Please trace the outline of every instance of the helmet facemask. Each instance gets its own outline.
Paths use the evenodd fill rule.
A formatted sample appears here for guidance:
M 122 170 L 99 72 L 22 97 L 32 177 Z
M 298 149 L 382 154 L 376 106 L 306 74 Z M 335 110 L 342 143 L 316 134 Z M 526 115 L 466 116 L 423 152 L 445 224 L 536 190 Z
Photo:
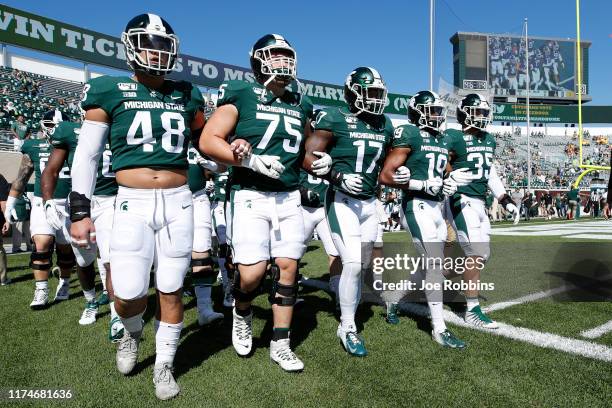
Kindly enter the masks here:
M 446 120 L 446 106 L 439 102 L 412 105 L 412 100 L 410 108 L 419 113 L 419 117 L 417 125 L 420 129 L 429 128 L 440 133 L 440 129 Z
M 274 44 L 253 51 L 252 57 L 260 63 L 260 73 L 269 77 L 264 83 L 266 87 L 270 82 L 276 78 L 285 82 L 290 82 L 296 79 L 297 75 L 297 57 L 294 49 L 288 45 Z
M 54 134 L 57 123 L 53 120 L 46 120 L 44 119 L 40 121 L 40 127 L 43 134 L 46 139 L 49 140 L 52 136 Z
M 382 81 L 378 80 L 372 84 L 365 86 L 355 82 L 348 87 L 355 97 L 354 107 L 358 109 L 358 113 L 364 112 L 376 115 L 381 115 L 384 111 L 386 105 L 387 89 Z
M 153 31 L 142 28 L 133 28 L 123 33 L 121 38 L 126 48 L 126 54 L 129 62 L 133 69 L 137 70 L 141 70 L 151 75 L 160 76 L 170 74 L 174 68 L 178 54 L 179 41 L 175 34 L 169 34 L 159 31 Z
M 466 114 L 465 122 L 466 128 L 475 128 L 481 130 L 485 130 L 491 121 L 491 110 L 487 102 L 483 102 L 478 106 L 466 106 L 460 109 Z

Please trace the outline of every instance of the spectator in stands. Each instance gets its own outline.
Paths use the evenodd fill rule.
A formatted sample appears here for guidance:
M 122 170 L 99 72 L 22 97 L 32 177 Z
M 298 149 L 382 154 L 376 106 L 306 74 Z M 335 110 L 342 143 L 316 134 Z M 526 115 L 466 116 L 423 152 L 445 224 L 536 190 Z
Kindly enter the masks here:
M 6 253 L 4 249 L 3 240 L 3 236 L 8 230 L 9 225 L 4 218 L 4 214 L 6 207 L 6 202 L 8 195 L 9 189 L 9 185 L 4 176 L 0 174 L 0 223 L 2 227 L 0 235 L 0 285 L 4 286 L 10 283 L 10 280 L 7 276 L 7 260 Z
M 7 103 L 5 107 L 5 111 L 7 112 L 9 116 L 15 116 L 17 113 L 16 107 L 15 107 L 13 102 L 11 101 L 7 102 Z
M 30 131 L 29 126 L 25 124 L 25 120 L 23 115 L 19 115 L 16 120 L 11 126 L 11 132 L 13 133 L 14 151 L 20 151 L 22 145 L 25 139 L 27 139 Z

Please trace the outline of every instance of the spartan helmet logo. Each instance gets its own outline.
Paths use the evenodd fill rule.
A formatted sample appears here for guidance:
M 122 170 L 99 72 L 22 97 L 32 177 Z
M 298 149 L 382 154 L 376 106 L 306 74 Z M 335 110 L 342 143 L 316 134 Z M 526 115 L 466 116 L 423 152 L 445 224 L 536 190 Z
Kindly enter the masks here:
M 123 201 L 120 205 L 120 210 L 126 212 L 128 211 L 128 201 Z

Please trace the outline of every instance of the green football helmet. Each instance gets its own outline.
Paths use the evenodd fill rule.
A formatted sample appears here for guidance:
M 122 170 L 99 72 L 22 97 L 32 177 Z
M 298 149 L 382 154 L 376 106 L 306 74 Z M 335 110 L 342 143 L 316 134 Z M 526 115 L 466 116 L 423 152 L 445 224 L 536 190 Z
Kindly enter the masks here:
M 492 120 L 491 107 L 488 101 L 480 94 L 473 93 L 465 96 L 460 102 L 456 112 L 457 121 L 466 129 L 473 128 L 485 130 L 491 121 Z
M 433 130 L 439 132 L 446 119 L 446 108 L 441 98 L 436 93 L 429 91 L 420 91 L 411 97 L 408 107 L 408 117 L 411 123 L 422 129 L 428 128 Z
M 344 97 L 352 112 L 356 114 L 364 112 L 376 115 L 382 115 L 386 105 L 387 93 L 387 88 L 382 78 L 376 69 L 369 67 L 358 67 L 349 74 L 345 80 L 344 93 Z
M 121 41 L 125 46 L 127 61 L 128 65 L 134 70 L 141 71 L 154 76 L 161 76 L 169 74 L 173 71 L 178 55 L 179 41 L 172 28 L 166 21 L 157 15 L 153 14 L 141 14 L 130 20 L 121 36 Z M 145 52 L 144 56 L 140 53 Z
M 63 112 L 56 109 L 45 112 L 40 122 L 40 128 L 45 138 L 49 139 L 54 133 L 56 127 L 60 122 L 65 121 L 70 121 L 69 117 Z
M 280 35 L 276 34 L 267 34 L 259 39 L 253 46 L 250 55 L 250 62 L 252 70 L 257 81 L 266 85 L 276 78 L 287 81 L 291 81 L 297 78 L 297 56 L 295 51 L 288 41 Z

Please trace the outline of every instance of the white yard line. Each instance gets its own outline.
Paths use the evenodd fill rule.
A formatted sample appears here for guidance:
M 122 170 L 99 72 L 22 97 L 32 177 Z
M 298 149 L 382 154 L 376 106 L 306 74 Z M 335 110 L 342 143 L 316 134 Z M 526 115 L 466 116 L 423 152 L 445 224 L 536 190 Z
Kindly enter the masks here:
M 574 339 L 545 332 L 540 332 L 535 330 L 513 326 L 505 323 L 498 322 L 499 328 L 494 330 L 482 328 L 478 328 L 466 323 L 462 318 L 450 311 L 444 310 L 444 319 L 452 324 L 463 327 L 470 328 L 483 332 L 504 337 L 534 345 L 539 347 L 552 349 L 607 362 L 612 362 L 612 347 L 581 340 Z M 429 316 L 429 311 L 427 307 L 419 304 L 411 304 L 404 303 L 399 305 L 401 309 L 422 316 Z
M 531 302 L 539 300 L 559 294 L 577 288 L 573 285 L 567 285 L 544 291 L 537 292 L 530 294 L 514 299 L 507 301 L 500 302 L 492 304 L 483 308 L 485 312 L 489 312 L 501 310 L 514 306 L 529 302 Z
M 586 330 L 581 332 L 581 336 L 590 339 L 595 339 L 600 337 L 604 335 L 609 332 L 612 332 L 612 320 L 611 320 L 601 325 L 596 327 L 592 329 Z

